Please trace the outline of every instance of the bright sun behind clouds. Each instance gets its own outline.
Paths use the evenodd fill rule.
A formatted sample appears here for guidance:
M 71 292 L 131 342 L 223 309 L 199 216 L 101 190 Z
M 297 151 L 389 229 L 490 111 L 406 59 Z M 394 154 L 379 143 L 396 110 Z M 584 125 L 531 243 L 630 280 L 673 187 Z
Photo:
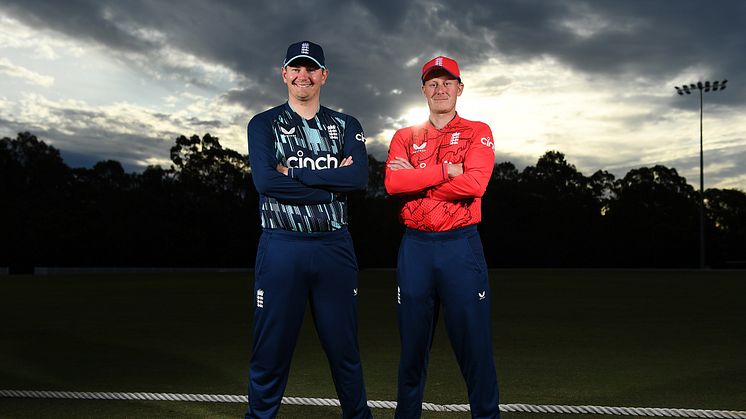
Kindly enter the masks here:
M 480 120 L 490 125 L 495 139 L 496 161 L 512 161 L 521 169 L 519 162 L 532 164 L 547 151 L 554 150 L 564 153 L 568 161 L 587 176 L 600 169 L 612 171 L 616 176 L 623 176 L 629 169 L 660 164 L 677 168 L 683 176 L 694 179 L 698 176 L 698 148 L 691 145 L 697 115 L 672 108 L 667 102 L 675 93 L 671 85 L 651 79 L 640 79 L 621 87 L 612 80 L 605 80 L 573 71 L 562 63 L 547 57 L 532 61 L 515 63 L 493 59 L 481 65 L 462 69 L 462 78 L 466 87 L 457 105 L 460 115 L 467 119 Z M 741 134 L 737 125 L 718 123 L 718 118 L 728 118 L 721 114 L 711 114 L 706 122 L 712 127 L 708 141 L 711 146 L 728 138 L 738 138 Z M 714 166 L 708 170 L 716 171 Z
M 410 108 L 404 114 L 402 117 L 404 124 L 402 127 L 410 126 L 420 124 L 427 121 L 429 113 L 427 107 L 424 103 L 423 105 Z
M 573 71 L 562 63 L 549 58 L 515 63 L 494 58 L 480 65 L 462 66 L 461 71 L 465 89 L 457 104 L 458 113 L 466 119 L 482 121 L 490 125 L 495 141 L 496 162 L 512 161 L 520 171 L 527 165 L 533 165 L 546 151 L 555 150 L 564 153 L 568 162 L 587 176 L 598 170 L 606 170 L 621 178 L 631 169 L 659 164 L 676 168 L 681 175 L 693 181 L 698 178 L 698 149 L 696 142 L 698 123 L 695 113 L 672 107 L 669 102 L 675 93 L 669 82 L 639 79 L 622 88 L 615 82 Z M 721 122 L 734 119 L 734 115 L 713 112 L 704 119 L 708 128 L 706 146 L 711 153 L 737 149 L 742 131 L 737 125 Z M 408 108 L 401 116 L 386 119 L 391 127 L 373 138 L 376 151 L 386 150 L 396 129 L 421 123 L 427 120 L 428 110 L 424 98 L 421 103 Z M 713 162 L 706 166 L 706 172 L 715 173 L 733 169 Z M 735 186 L 746 180 L 730 176 L 728 186 Z M 675 78 L 697 78 L 695 74 Z

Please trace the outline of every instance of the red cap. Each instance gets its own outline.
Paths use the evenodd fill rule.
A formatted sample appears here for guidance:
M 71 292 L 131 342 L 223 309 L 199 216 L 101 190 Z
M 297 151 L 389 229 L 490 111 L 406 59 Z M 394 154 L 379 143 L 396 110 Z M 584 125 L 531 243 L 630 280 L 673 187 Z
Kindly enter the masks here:
M 454 60 L 444 56 L 439 56 L 429 61 L 423 66 L 422 71 L 422 81 L 424 82 L 427 75 L 432 71 L 440 69 L 444 70 L 451 75 L 457 79 L 461 82 L 459 68 L 457 62 Z

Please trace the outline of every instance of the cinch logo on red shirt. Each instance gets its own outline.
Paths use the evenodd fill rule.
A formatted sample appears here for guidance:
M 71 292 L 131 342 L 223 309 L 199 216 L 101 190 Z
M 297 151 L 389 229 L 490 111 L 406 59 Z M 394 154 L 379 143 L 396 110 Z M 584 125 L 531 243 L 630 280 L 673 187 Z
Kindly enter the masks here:
M 484 137 L 480 139 L 481 144 L 482 144 L 491 148 L 494 150 L 494 144 L 490 137 Z

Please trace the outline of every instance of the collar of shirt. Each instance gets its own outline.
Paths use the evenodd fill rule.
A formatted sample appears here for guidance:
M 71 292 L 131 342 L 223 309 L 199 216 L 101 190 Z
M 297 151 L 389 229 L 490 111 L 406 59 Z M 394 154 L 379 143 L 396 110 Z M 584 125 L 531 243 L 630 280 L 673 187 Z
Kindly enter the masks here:
M 310 121 L 314 120 L 316 116 L 320 113 L 321 109 L 321 106 L 317 109 L 315 113 L 313 118 L 307 120 L 295 111 L 291 105 L 287 102 L 286 101 L 285 105 L 288 110 L 289 110 L 295 124 L 302 124 L 303 121 Z
M 431 130 L 439 132 L 445 132 L 449 130 L 452 126 L 456 125 L 460 122 L 461 118 L 457 112 L 452 119 L 440 129 L 436 128 L 433 124 L 429 119 L 424 125 L 427 131 Z

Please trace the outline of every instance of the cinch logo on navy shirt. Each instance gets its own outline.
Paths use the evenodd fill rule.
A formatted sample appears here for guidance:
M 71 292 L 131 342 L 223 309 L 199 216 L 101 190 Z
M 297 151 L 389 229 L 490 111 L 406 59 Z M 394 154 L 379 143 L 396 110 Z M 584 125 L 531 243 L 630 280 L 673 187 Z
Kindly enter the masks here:
M 320 156 L 312 153 L 306 149 L 298 149 L 295 155 L 287 158 L 287 167 L 292 168 L 310 168 L 311 170 L 337 168 L 339 165 L 339 159 L 329 153 Z

